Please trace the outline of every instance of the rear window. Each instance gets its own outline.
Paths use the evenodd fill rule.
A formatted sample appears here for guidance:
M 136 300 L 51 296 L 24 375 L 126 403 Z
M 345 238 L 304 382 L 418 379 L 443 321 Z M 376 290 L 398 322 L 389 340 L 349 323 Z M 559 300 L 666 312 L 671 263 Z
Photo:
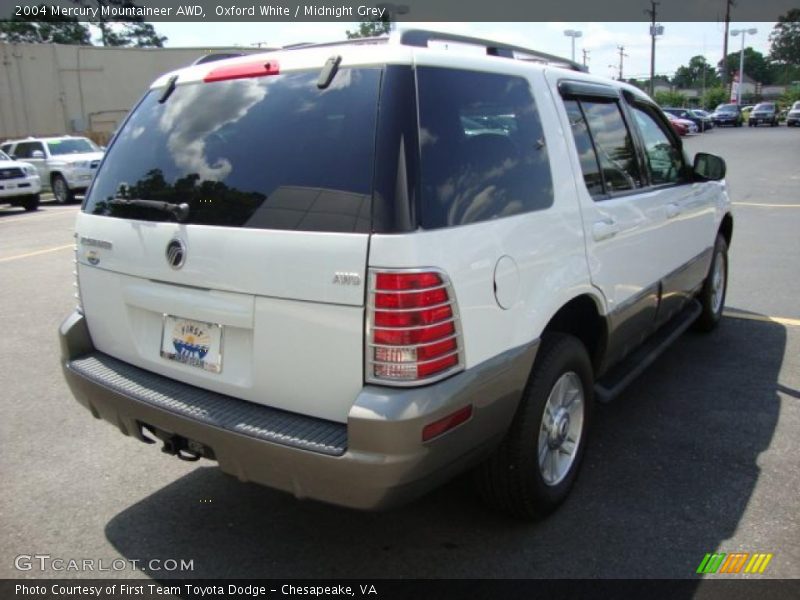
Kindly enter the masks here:
M 183 223 L 270 229 L 343 232 L 369 232 L 376 117 L 381 69 L 341 69 L 326 90 L 317 89 L 318 71 L 219 82 L 179 85 L 163 104 L 158 102 L 164 90 L 150 91 L 117 135 L 86 200 L 84 211 L 94 214 L 151 221 L 174 221 L 172 214 L 149 206 L 122 205 L 113 201 L 118 198 L 152 200 L 189 205 L 189 214 Z
M 427 229 L 466 224 L 548 208 L 553 202 L 553 188 L 548 155 L 539 115 L 527 80 L 521 77 L 420 66 L 417 71 L 421 186 L 420 210 L 422 227 Z

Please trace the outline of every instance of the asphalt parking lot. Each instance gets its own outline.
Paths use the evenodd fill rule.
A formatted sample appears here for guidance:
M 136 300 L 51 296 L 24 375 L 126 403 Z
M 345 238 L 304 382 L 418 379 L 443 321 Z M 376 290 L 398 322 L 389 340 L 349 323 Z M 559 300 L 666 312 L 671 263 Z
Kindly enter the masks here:
M 557 513 L 541 523 L 520 523 L 486 510 L 460 479 L 408 506 L 388 513 L 361 513 L 309 502 L 225 476 L 209 462 L 183 463 L 124 436 L 91 416 L 71 398 L 58 365 L 57 326 L 72 309 L 72 226 L 77 209 L 45 202 L 38 214 L 0 207 L 0 360 L 3 365 L 0 476 L 0 578 L 98 576 L 94 573 L 19 571 L 13 565 L 18 554 L 45 554 L 66 559 L 193 559 L 194 571 L 186 573 L 110 571 L 102 577 L 222 577 L 491 578 L 630 577 L 690 578 L 707 552 L 766 552 L 774 555 L 764 577 L 800 578 L 800 141 L 800 129 L 719 129 L 685 141 L 690 154 L 700 150 L 721 154 L 728 161 L 728 180 L 735 212 L 727 318 L 711 336 L 687 333 L 613 404 L 598 407 L 584 469 L 569 500 Z

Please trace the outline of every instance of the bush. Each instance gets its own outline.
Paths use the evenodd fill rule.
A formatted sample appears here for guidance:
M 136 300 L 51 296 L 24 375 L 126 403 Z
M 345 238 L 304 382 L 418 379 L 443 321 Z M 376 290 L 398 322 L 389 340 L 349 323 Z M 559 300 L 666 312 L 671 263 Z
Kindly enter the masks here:
M 702 106 L 707 110 L 713 110 L 720 104 L 728 103 L 730 99 L 727 89 L 722 87 L 716 87 L 714 88 L 707 89 L 702 98 Z
M 682 94 L 671 91 L 657 91 L 654 95 L 654 99 L 661 107 L 683 107 L 686 103 L 686 97 Z

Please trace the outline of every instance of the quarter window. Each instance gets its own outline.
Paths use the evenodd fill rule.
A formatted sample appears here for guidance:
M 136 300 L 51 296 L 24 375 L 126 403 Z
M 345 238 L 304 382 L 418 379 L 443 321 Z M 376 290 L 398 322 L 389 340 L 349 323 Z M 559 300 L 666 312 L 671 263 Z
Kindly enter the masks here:
M 421 225 L 427 229 L 466 224 L 547 208 L 553 204 L 552 178 L 541 121 L 527 80 L 520 77 L 441 68 L 420 67 L 417 71 L 419 105 L 421 161 Z

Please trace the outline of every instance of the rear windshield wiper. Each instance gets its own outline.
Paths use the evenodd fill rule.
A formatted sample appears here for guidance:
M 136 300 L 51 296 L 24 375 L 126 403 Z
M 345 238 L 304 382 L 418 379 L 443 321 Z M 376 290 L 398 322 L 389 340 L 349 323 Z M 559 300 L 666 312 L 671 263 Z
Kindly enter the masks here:
M 190 207 L 186 202 L 177 204 L 161 201 L 133 198 L 116 197 L 109 200 L 108 204 L 116 206 L 135 206 L 155 209 L 170 213 L 175 217 L 178 222 L 184 222 L 189 215 Z

